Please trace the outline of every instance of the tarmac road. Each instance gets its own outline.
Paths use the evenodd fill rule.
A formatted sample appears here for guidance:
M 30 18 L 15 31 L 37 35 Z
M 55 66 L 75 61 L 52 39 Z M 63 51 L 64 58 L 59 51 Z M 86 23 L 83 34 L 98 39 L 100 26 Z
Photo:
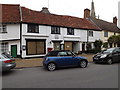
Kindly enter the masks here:
M 4 88 L 118 88 L 118 64 L 109 65 L 103 64 L 97 64 L 89 63 L 88 67 L 83 69 L 81 68 L 69 68 L 61 69 L 51 72 L 46 70 L 42 67 L 26 68 L 19 69 L 15 69 L 9 72 L 5 73 L 3 73 L 2 82 L 3 83 L 2 86 Z

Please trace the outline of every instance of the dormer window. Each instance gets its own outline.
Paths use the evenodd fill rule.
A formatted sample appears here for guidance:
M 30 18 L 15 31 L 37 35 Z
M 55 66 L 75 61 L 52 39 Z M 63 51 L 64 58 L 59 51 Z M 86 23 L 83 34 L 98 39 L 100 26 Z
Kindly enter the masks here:
M 39 25 L 37 24 L 28 24 L 28 33 L 39 33 Z
M 67 28 L 67 35 L 74 35 L 74 29 L 72 28 Z
M 7 33 L 7 30 L 6 25 L 0 25 L 0 33 Z

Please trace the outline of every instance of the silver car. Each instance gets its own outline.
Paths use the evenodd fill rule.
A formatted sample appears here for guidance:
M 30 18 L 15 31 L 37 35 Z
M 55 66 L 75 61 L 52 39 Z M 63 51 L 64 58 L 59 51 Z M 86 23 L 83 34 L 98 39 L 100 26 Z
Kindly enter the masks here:
M 15 68 L 16 65 L 15 60 L 15 59 L 10 56 L 10 55 L 6 53 L 2 53 L 1 55 L 0 53 L 0 62 L 2 65 L 1 64 L 2 68 L 2 71 L 9 71 L 11 69 Z

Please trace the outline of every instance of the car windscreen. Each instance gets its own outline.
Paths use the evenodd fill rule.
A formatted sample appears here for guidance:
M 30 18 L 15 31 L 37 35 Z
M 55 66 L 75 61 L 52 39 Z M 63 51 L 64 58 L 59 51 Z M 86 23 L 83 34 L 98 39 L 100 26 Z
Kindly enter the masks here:
M 107 49 L 101 52 L 105 53 L 112 53 L 114 49 L 115 51 L 115 48 L 114 48 L 109 48 L 111 49 Z
M 11 58 L 13 57 L 9 55 L 9 54 L 5 52 L 0 55 L 4 56 L 6 58 Z

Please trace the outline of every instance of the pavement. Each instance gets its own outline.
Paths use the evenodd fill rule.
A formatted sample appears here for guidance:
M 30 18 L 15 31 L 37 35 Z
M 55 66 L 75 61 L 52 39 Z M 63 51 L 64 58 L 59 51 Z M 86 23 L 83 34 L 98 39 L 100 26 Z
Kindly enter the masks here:
M 44 58 L 37 58 L 23 59 L 17 58 L 15 59 L 16 65 L 15 69 L 16 68 L 22 68 L 35 67 L 39 67 L 44 65 L 42 63 L 43 59 Z M 92 62 L 92 58 L 93 54 L 81 54 L 77 56 L 81 56 L 86 57 L 89 62 Z

